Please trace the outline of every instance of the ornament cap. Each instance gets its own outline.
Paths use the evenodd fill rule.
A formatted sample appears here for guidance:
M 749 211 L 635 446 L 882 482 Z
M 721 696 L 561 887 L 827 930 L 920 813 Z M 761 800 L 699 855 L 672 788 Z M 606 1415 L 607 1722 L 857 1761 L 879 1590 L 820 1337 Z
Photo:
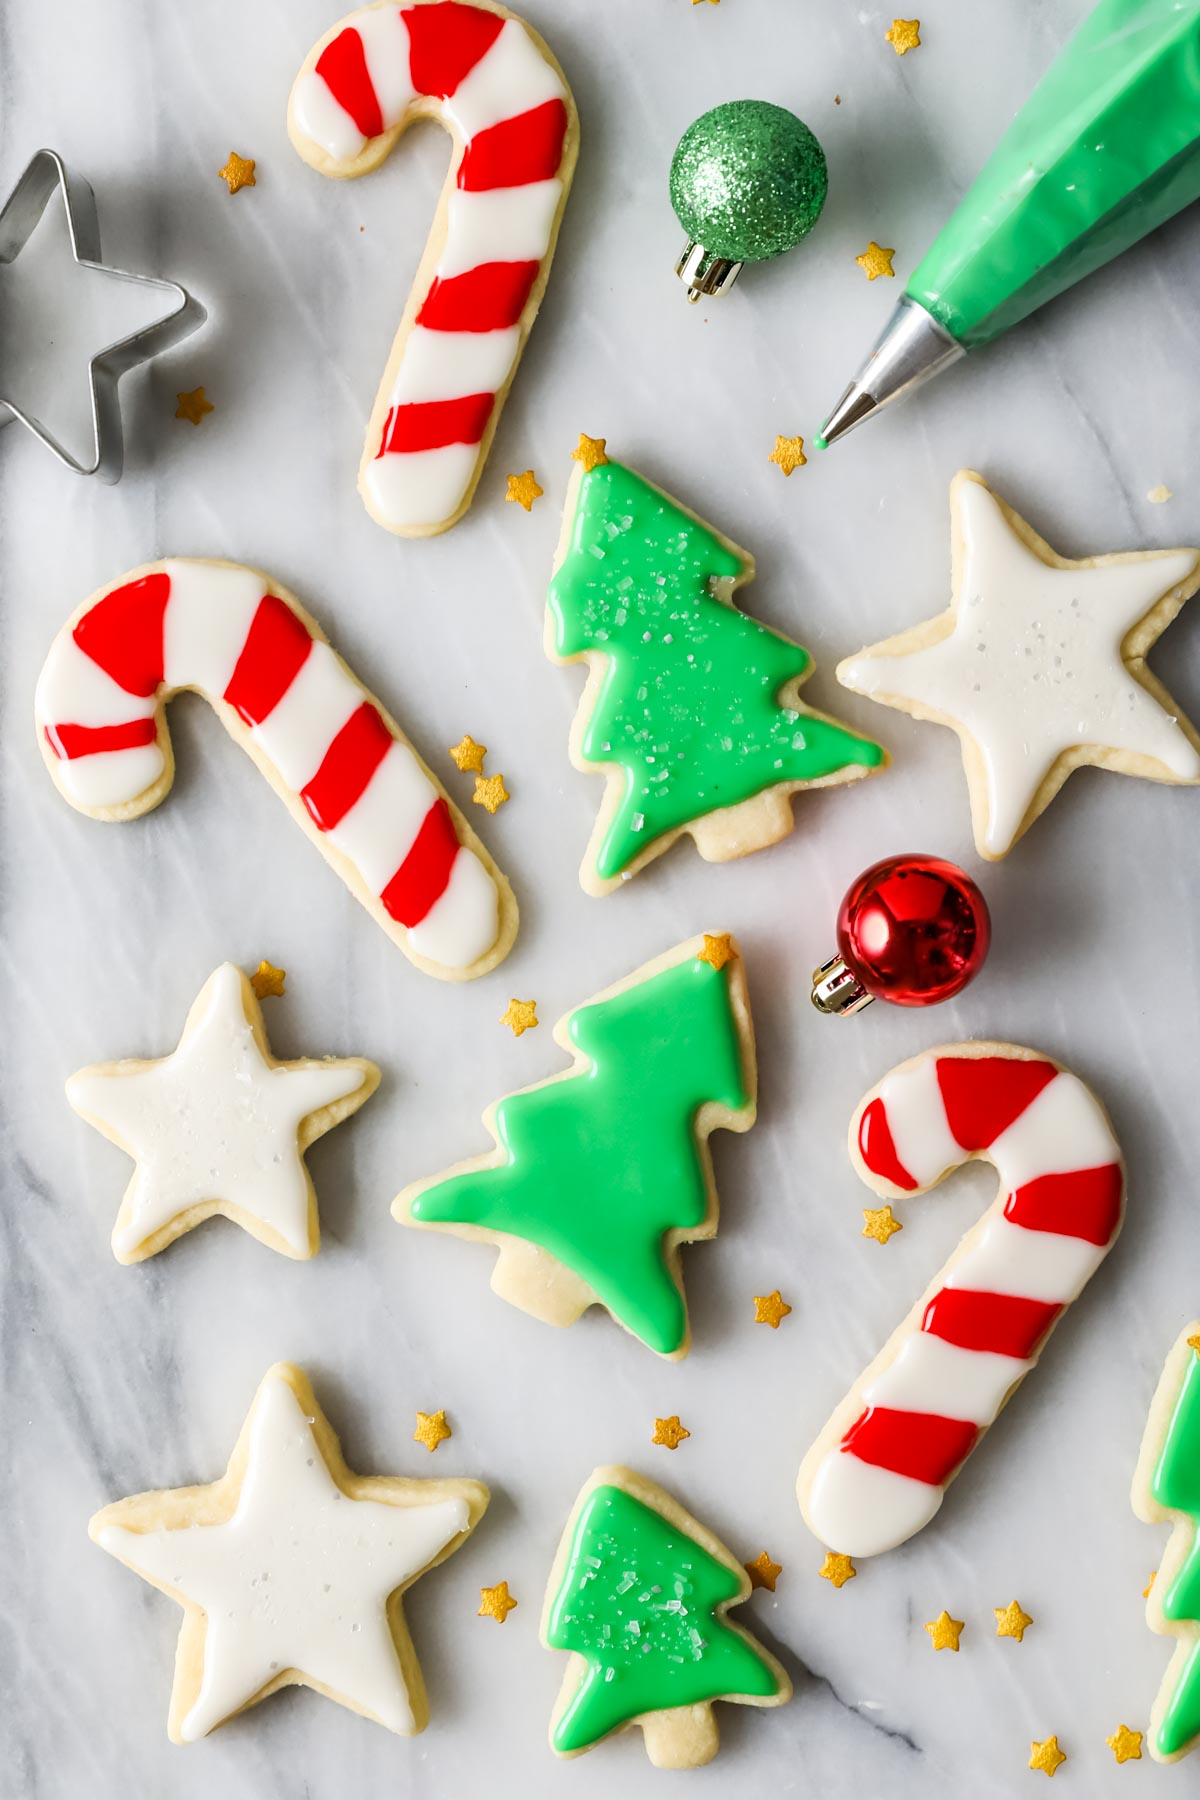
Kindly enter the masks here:
M 686 283 L 688 304 L 694 304 L 702 297 L 716 297 L 733 285 L 744 266 L 743 262 L 715 255 L 693 240 L 689 240 L 675 265 L 675 274 Z
M 846 964 L 840 955 L 835 955 L 813 971 L 811 999 L 818 1011 L 830 1016 L 847 1016 L 862 1010 L 873 1001 L 874 997 Z

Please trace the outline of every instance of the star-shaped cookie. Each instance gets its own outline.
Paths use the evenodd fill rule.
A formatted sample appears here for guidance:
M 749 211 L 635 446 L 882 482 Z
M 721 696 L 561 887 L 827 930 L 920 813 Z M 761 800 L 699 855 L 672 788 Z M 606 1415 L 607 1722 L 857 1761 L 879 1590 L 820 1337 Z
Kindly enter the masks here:
M 1173 784 L 1200 781 L 1200 739 L 1145 664 L 1146 654 L 1200 583 L 1200 551 L 1193 549 L 1110 554 L 1073 561 L 1059 556 L 972 471 L 962 470 L 952 480 L 953 600 L 949 611 L 846 660 L 836 671 L 843 685 L 890 706 L 954 728 L 962 742 L 977 850 L 987 860 L 1002 859 L 1050 802 L 1073 770 L 1090 764 Z
M 320 1244 L 316 1194 L 303 1157 L 309 1145 L 361 1106 L 379 1084 L 379 1068 L 362 1058 L 275 1061 L 269 1051 L 259 1002 L 241 969 L 225 963 L 208 979 L 191 1008 L 177 1049 L 164 1059 L 111 1062 L 82 1069 L 67 1081 L 67 1098 L 76 1112 L 136 1160 L 137 1167 L 123 1197 L 112 1236 L 113 1254 L 126 1265 L 149 1257 L 213 1214 L 223 1214 L 272 1248 L 299 1260 L 313 1256 Z
M 188 1744 L 282 1687 L 303 1684 L 404 1736 L 417 1733 L 428 1723 L 428 1707 L 419 1665 L 401 1610 L 401 1594 L 423 1573 L 457 1550 L 488 1506 L 488 1489 L 477 1481 L 364 1477 L 353 1474 L 302 1370 L 278 1363 L 263 1378 L 224 1476 L 214 1484 L 141 1494 L 104 1507 L 89 1523 L 91 1539 L 184 1607 L 167 1728 L 174 1742 Z

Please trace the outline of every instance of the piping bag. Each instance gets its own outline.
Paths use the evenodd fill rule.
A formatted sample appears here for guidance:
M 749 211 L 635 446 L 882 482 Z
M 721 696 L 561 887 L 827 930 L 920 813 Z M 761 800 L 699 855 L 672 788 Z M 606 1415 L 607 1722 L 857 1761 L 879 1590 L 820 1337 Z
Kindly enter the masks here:
M 823 449 L 886 405 L 1002 332 L 1117 256 L 1200 197 L 1200 0 L 1101 0 L 1050 68 L 914 274 L 870 357 L 814 440 Z

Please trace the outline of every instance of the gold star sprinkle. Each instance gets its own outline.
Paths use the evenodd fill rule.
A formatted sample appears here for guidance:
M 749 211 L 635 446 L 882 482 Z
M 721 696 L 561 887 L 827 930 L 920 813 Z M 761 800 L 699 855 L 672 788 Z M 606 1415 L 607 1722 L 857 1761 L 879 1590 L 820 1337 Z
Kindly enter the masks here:
M 544 490 L 538 483 L 531 469 L 519 475 L 508 475 L 505 501 L 518 503 L 528 514 L 535 500 L 543 495 Z
M 1057 1736 L 1055 1735 L 1042 1742 L 1032 1741 L 1028 1767 L 1032 1770 L 1044 1772 L 1052 1778 L 1060 1765 L 1067 1759 L 1065 1754 L 1059 1749 Z
M 260 1001 L 268 997 L 283 997 L 285 993 L 285 985 L 286 971 L 275 967 L 264 959 L 250 978 L 250 984 L 256 996 Z
M 929 1633 L 934 1651 L 948 1649 L 957 1653 L 959 1649 L 959 1638 L 965 1622 L 952 1619 L 944 1609 L 936 1620 L 925 1623 L 924 1629 Z
M 769 462 L 778 466 L 787 478 L 798 468 L 805 466 L 808 460 L 803 451 L 804 439 L 799 436 L 791 438 L 777 435 L 774 449 L 768 458 Z
M 1033 1623 L 1032 1618 L 1023 1611 L 1015 1599 L 1007 1608 L 993 1608 L 996 1624 L 996 1636 L 1001 1637 L 1010 1637 L 1022 1643 L 1025 1630 Z
M 413 1433 L 413 1440 L 423 1444 L 430 1453 L 434 1452 L 440 1443 L 451 1438 L 452 1432 L 447 1423 L 445 1411 L 440 1410 L 433 1414 L 418 1411 L 416 1415 L 416 1428 Z
M 481 1603 L 476 1616 L 494 1618 L 500 1623 L 505 1622 L 509 1612 L 518 1606 L 519 1602 L 510 1595 L 506 1580 L 493 1587 L 480 1587 Z
M 709 964 L 717 971 L 721 971 L 736 954 L 732 946 L 731 934 L 725 933 L 716 936 L 705 932 L 703 946 L 695 959 Z
M 537 1027 L 539 1023 L 536 1013 L 536 1001 L 522 1001 L 512 997 L 505 1012 L 498 1021 L 511 1029 L 515 1038 L 519 1038 L 525 1031 Z
M 213 404 L 207 400 L 204 387 L 201 386 L 190 392 L 181 392 L 177 394 L 177 403 L 176 419 L 186 421 L 198 426 L 204 416 L 215 410 Z
M 857 1571 L 849 1555 L 827 1552 L 822 1566 L 819 1572 L 820 1577 L 831 1582 L 834 1587 L 839 1590 L 848 1581 L 856 1577 Z
M 476 776 L 474 792 L 472 798 L 474 804 L 485 806 L 489 814 L 495 814 L 501 805 L 511 798 L 504 786 L 504 779 L 501 773 L 490 777 Z
M 1188 1346 L 1200 1356 L 1200 1333 L 1197 1333 L 1187 1339 Z
M 882 247 L 871 239 L 866 250 L 854 259 L 871 282 L 881 276 L 894 277 L 895 272 L 892 266 L 892 259 L 896 253 L 894 248 Z
M 1122 1723 L 1112 1735 L 1105 1740 L 1111 1750 L 1118 1765 L 1130 1760 L 1141 1760 L 1142 1732 L 1132 1730 Z
M 885 1246 L 892 1236 L 903 1229 L 902 1223 L 895 1219 L 890 1204 L 878 1209 L 862 1209 L 865 1223 L 861 1235 Z
M 578 445 L 572 453 L 572 459 L 581 464 L 585 472 L 589 472 L 608 463 L 609 459 L 606 453 L 606 439 L 589 437 L 585 434 L 580 434 Z
M 766 1296 L 754 1296 L 755 1316 L 754 1322 L 766 1324 L 773 1329 L 778 1329 L 781 1320 L 794 1309 L 782 1299 L 780 1291 L 777 1289 Z
M 892 46 L 898 56 L 903 56 L 910 50 L 920 46 L 921 40 L 919 33 L 920 21 L 916 19 L 907 20 L 896 18 L 884 37 Z
M 691 1434 L 682 1424 L 678 1415 L 672 1415 L 666 1418 L 656 1418 L 654 1432 L 651 1440 L 652 1444 L 664 1446 L 671 1450 L 675 1450 L 683 1440 L 689 1438 Z
M 482 773 L 483 765 L 487 752 L 487 747 L 477 743 L 468 735 L 464 735 L 458 744 L 450 749 L 448 753 L 461 772 Z
M 692 6 L 702 3 L 702 0 L 691 0 Z M 720 0 L 708 0 L 708 3 L 716 5 L 720 3 Z
M 744 1565 L 751 1581 L 752 1590 L 762 1588 L 774 1593 L 777 1579 L 782 1572 L 782 1566 L 772 1561 L 768 1553 L 765 1549 L 755 1560 Z
M 1154 1585 L 1158 1570 L 1151 1573 L 1147 1586 L 1142 1591 L 1142 1598 L 1148 1597 Z
M 243 158 L 231 150 L 228 162 L 219 172 L 219 176 L 226 181 L 231 196 L 237 193 L 244 188 L 256 186 L 254 159 Z

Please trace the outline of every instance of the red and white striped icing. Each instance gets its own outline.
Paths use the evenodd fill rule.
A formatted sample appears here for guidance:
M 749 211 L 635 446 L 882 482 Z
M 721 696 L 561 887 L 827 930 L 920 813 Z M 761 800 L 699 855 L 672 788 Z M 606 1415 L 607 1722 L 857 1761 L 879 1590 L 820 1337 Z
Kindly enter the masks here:
M 850 1131 L 873 1188 L 892 1196 L 925 1191 L 972 1157 L 993 1163 L 1002 1183 L 995 1201 L 833 1416 L 853 1421 L 830 1447 L 827 1426 L 800 1470 L 799 1490 L 803 1515 L 816 1536 L 841 1552 L 865 1557 L 894 1547 L 920 1531 L 939 1510 L 946 1486 L 1035 1361 L 1052 1327 L 1105 1257 L 1120 1227 L 1125 1193 L 1120 1153 L 1098 1101 L 1075 1075 L 1013 1046 L 995 1045 L 979 1056 L 960 1045 L 934 1051 L 894 1069 L 860 1106 Z
M 456 136 L 458 151 L 448 179 L 445 237 L 428 288 L 411 294 L 401 329 L 403 348 L 387 389 L 377 399 L 360 470 L 360 487 L 374 516 L 396 533 L 422 535 L 446 528 L 464 507 L 534 316 L 573 165 L 573 147 L 568 155 L 569 92 L 520 19 L 469 0 L 419 0 L 403 6 L 388 2 L 349 15 L 294 85 L 290 113 L 296 144 L 322 171 L 336 176 L 361 173 L 367 148 L 392 134 L 366 166 L 381 160 L 410 119 L 434 111 Z
M 255 571 L 236 564 L 172 559 L 139 572 L 98 597 L 56 637 L 38 682 L 34 715 L 59 790 L 81 812 L 103 816 L 120 807 L 128 818 L 154 807 L 167 791 L 157 787 L 167 767 L 165 704 L 178 689 L 196 689 L 211 701 L 234 736 L 247 738 L 324 854 L 343 873 L 348 862 L 360 895 L 405 951 L 447 976 L 469 969 L 492 952 L 501 931 L 498 881 L 463 839 L 471 835 L 408 743 L 388 726 L 373 698 L 300 614 Z

